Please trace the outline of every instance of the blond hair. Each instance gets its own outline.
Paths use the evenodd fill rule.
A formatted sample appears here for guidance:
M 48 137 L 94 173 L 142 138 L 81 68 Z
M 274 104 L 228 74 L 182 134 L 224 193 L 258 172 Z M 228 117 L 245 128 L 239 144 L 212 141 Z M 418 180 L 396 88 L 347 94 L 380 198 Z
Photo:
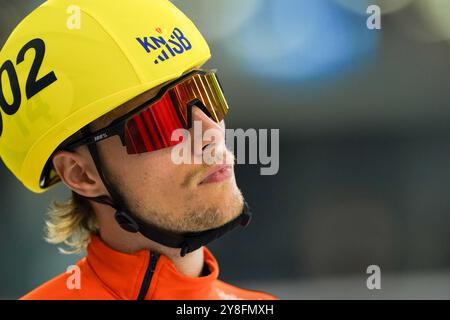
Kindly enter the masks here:
M 60 247 L 58 248 L 61 253 L 68 254 L 78 254 L 85 250 L 90 241 L 92 234 L 98 234 L 99 229 L 98 226 L 96 216 L 88 200 L 82 197 L 73 191 L 72 196 L 68 201 L 61 203 L 54 201 L 51 205 L 47 215 L 45 231 L 45 240 L 52 244 L 63 244 L 69 247 L 69 251 Z

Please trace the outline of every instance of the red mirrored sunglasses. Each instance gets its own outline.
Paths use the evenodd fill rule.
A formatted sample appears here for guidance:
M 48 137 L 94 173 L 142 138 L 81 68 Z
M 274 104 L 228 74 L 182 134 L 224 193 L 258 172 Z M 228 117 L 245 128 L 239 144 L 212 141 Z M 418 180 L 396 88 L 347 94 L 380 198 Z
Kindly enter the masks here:
M 223 120 L 229 109 L 215 71 L 195 70 L 170 83 L 162 88 L 157 95 L 129 113 L 115 120 L 108 126 L 94 132 L 90 135 L 82 138 L 67 145 L 62 149 L 70 150 L 79 146 L 98 142 L 118 134 L 129 155 L 149 152 L 176 145 L 182 140 L 172 141 L 172 135 L 173 131 L 180 128 L 190 129 L 191 125 L 191 113 L 194 106 L 198 107 L 215 122 L 219 122 Z

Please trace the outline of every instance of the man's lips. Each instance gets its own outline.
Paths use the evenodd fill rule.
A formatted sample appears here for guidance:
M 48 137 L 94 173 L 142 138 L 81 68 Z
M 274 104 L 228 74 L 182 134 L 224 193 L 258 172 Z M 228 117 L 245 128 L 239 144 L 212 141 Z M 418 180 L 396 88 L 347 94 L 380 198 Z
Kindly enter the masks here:
M 216 165 L 210 168 L 205 177 L 199 184 L 213 183 L 220 182 L 221 182 L 228 179 L 232 176 L 233 172 L 233 168 L 232 165 L 228 164 L 223 164 L 219 165 Z

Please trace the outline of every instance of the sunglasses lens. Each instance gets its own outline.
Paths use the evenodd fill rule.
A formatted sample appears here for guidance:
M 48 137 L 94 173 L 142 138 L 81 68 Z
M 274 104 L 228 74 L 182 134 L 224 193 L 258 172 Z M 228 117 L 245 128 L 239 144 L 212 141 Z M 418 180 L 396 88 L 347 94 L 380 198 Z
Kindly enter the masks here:
M 199 99 L 204 105 L 209 113 L 209 115 L 214 121 L 219 122 L 224 118 L 228 111 L 228 106 L 215 73 L 208 73 L 206 74 L 195 74 L 174 86 L 164 93 L 161 99 L 145 108 L 145 109 L 132 117 L 125 124 L 125 142 L 128 154 L 135 154 L 149 152 L 176 145 L 182 140 L 172 140 L 172 134 L 174 130 L 181 128 L 187 128 L 187 106 L 189 102 L 195 99 Z
M 228 111 L 228 106 L 218 80 L 214 73 L 210 73 L 206 74 L 197 74 L 184 81 L 169 91 L 173 98 L 176 104 L 183 114 L 187 113 L 186 108 L 189 102 L 196 99 L 200 100 L 206 108 L 209 113 L 209 115 L 214 121 L 219 122 L 223 120 Z
M 142 111 L 126 122 L 125 127 L 125 143 L 129 154 L 143 153 L 157 150 L 177 144 L 180 141 L 171 141 L 172 132 L 177 129 L 185 127 L 183 116 L 179 113 L 179 109 L 174 107 L 172 99 L 166 93 L 162 99 Z

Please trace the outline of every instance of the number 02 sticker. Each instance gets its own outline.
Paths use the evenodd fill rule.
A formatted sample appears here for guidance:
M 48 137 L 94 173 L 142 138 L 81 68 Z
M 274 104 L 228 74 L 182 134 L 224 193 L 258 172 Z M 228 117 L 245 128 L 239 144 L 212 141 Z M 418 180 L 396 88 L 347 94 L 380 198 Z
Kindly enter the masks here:
M 52 71 L 39 79 L 37 79 L 45 54 L 45 42 L 41 39 L 37 38 L 30 41 L 19 51 L 16 62 L 16 66 L 24 61 L 26 52 L 33 48 L 36 54 L 27 78 L 25 91 L 27 99 L 31 99 L 35 95 L 50 85 L 57 80 L 55 73 Z M 19 81 L 17 73 L 13 63 L 11 60 L 7 60 L 0 68 L 0 107 L 3 112 L 8 115 L 14 115 L 20 108 L 22 100 L 21 90 L 19 85 Z M 12 104 L 7 102 L 4 94 L 2 81 L 4 71 L 8 77 L 13 99 Z M 0 111 L 0 138 L 3 131 L 3 125 L 2 114 Z

